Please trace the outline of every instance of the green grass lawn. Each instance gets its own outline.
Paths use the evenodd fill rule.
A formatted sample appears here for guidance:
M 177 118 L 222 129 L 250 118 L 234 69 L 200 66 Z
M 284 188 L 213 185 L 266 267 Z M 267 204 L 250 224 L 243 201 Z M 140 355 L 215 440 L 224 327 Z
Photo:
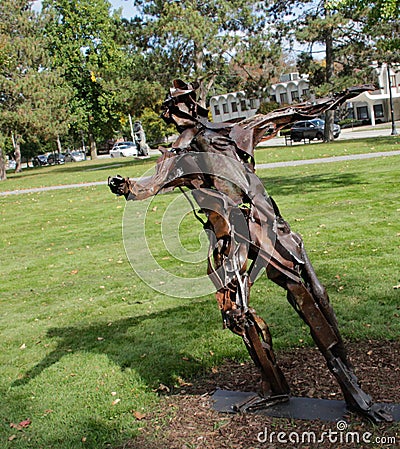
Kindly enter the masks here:
M 349 140 L 337 140 L 328 144 L 315 141 L 310 144 L 297 144 L 290 146 L 266 147 L 258 146 L 256 152 L 256 159 L 258 163 L 265 163 L 316 158 L 320 158 L 353 154 L 372 153 L 382 151 L 387 151 L 400 150 L 400 137 L 387 136 L 389 137 L 368 138 Z
M 172 387 L 182 380 L 206 372 L 228 358 L 247 362 L 249 358 L 240 338 L 221 328 L 220 316 L 212 294 L 189 299 L 179 299 L 159 293 L 142 282 L 129 265 L 123 243 L 121 227 L 125 205 L 124 199 L 112 197 L 105 185 L 49 192 L 0 197 L 0 255 L 2 278 L 0 286 L 0 361 L 2 369 L 0 376 L 0 447 L 24 449 L 67 449 L 112 447 L 136 435 L 143 423 L 135 418 L 134 412 L 148 413 L 158 405 L 158 394 L 155 390 L 162 384 Z M 374 339 L 398 339 L 400 334 L 400 291 L 392 288 L 400 283 L 400 240 L 399 215 L 400 211 L 399 156 L 384 158 L 258 171 L 259 175 L 293 229 L 301 233 L 317 272 L 329 290 L 345 340 Z M 151 166 L 151 162 L 138 163 L 105 160 L 25 171 L 0 184 L 0 190 L 67 183 L 104 180 L 113 174 L 136 176 Z M 307 329 L 287 303 L 284 292 L 262 277 L 252 289 L 252 305 L 269 322 L 277 350 L 312 344 Z M 177 193 L 157 197 L 146 222 L 147 232 L 158 243 L 163 212 Z M 167 271 L 206 273 L 206 262 L 200 262 L 188 267 L 165 254 L 162 247 L 159 251 L 160 262 Z M 188 216 L 180 225 L 183 244 L 195 249 L 201 229 L 198 221 Z M 30 418 L 31 424 L 21 430 L 9 426 Z M 283 149 L 256 150 L 263 157 Z M 316 151 L 309 157 L 317 157 L 323 145 L 308 145 Z M 388 150 L 385 139 L 376 139 L 375 148 L 381 145 Z M 357 141 L 352 151 L 361 144 Z
M 22 173 L 15 174 L 11 171 L 7 173 L 8 178 L 6 182 L 0 183 L 0 191 L 11 190 L 16 190 L 57 185 L 65 185 L 79 183 L 106 181 L 108 176 L 121 172 L 129 172 L 131 177 L 139 176 L 154 165 L 157 155 L 150 158 L 140 160 L 132 158 L 98 159 L 60 165 L 56 166 L 36 167 L 25 168 Z

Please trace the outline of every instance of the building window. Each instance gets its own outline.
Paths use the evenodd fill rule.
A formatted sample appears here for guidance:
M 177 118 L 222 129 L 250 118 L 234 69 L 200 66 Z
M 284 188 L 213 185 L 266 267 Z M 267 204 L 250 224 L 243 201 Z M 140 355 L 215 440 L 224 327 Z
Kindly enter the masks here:
M 215 105 L 214 108 L 214 114 L 217 115 L 215 116 L 220 115 L 220 110 L 218 105 Z
M 247 109 L 247 107 L 246 100 L 242 100 L 241 99 L 240 104 L 241 111 L 246 111 Z
M 299 100 L 299 96 L 298 91 L 292 91 L 291 93 L 291 97 L 292 101 L 297 101 Z
M 303 89 L 302 92 L 302 97 L 305 99 L 309 98 L 310 92 L 309 94 L 309 89 Z
M 396 87 L 396 79 L 395 75 L 390 75 L 390 80 L 391 86 L 392 88 Z
M 367 106 L 360 106 L 362 107 L 357 107 L 357 116 L 359 120 L 365 120 L 369 118 L 368 114 L 368 110 Z
M 237 103 L 236 102 L 232 102 L 231 105 L 232 111 L 233 113 L 238 111 Z
M 272 102 L 276 103 L 277 102 L 276 99 L 276 95 L 270 95 L 270 102 Z
M 253 109 L 257 109 L 257 100 L 255 98 L 251 98 L 253 99 L 250 99 L 250 108 Z
M 287 104 L 288 102 L 288 98 L 287 93 L 281 93 L 280 96 L 280 103 L 283 104 Z
M 383 105 L 382 104 L 378 104 L 373 106 L 374 112 L 374 114 L 376 118 L 380 118 L 384 117 Z
M 227 103 L 223 103 L 222 105 L 223 111 L 224 114 L 228 114 L 229 112 L 228 108 L 228 104 Z

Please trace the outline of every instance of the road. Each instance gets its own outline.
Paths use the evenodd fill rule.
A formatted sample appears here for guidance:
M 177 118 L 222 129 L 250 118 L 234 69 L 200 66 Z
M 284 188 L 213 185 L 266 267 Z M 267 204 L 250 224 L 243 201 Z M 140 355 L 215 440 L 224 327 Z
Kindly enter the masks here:
M 383 125 L 379 125 L 373 128 L 371 126 L 359 127 L 354 129 L 348 128 L 342 129 L 341 134 L 337 140 L 345 140 L 378 137 L 386 136 L 390 136 L 392 131 L 391 126 L 388 122 Z M 285 146 L 285 139 L 282 137 L 278 137 L 262 142 L 259 146 Z M 400 134 L 400 122 L 396 122 L 396 128 Z M 293 143 L 293 145 L 304 145 L 301 141 L 300 143 Z

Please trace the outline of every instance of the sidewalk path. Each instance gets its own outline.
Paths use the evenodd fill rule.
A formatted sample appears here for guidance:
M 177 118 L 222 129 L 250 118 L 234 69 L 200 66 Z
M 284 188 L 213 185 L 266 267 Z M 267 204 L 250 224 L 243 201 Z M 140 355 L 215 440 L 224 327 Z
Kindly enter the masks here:
M 302 160 L 294 161 L 280 162 L 260 164 L 256 164 L 256 169 L 273 168 L 306 165 L 313 164 L 328 163 L 364 159 L 368 159 L 377 157 L 400 156 L 400 150 L 394 150 L 396 151 L 379 152 L 358 154 L 338 156 L 328 157 L 323 158 Z
M 324 158 L 302 160 L 281 162 L 257 164 L 256 169 L 263 169 L 283 167 L 297 166 L 314 164 L 338 162 L 344 161 L 366 159 L 382 157 L 400 156 L 400 150 L 395 151 L 379 152 L 349 155 L 328 157 Z M 17 194 L 36 193 L 46 191 L 51 191 L 65 189 L 88 187 L 100 185 L 106 185 L 107 181 L 97 181 L 99 182 L 94 182 L 74 184 L 53 186 L 17 190 L 0 192 L 0 196 L 19 195 Z
M 108 183 L 105 181 L 97 181 L 99 182 L 94 182 L 74 184 L 62 185 L 42 187 L 25 189 L 9 191 L 0 192 L 0 196 L 16 195 L 20 194 L 35 193 L 58 190 L 67 189 L 73 188 L 88 187 L 99 185 L 104 185 Z

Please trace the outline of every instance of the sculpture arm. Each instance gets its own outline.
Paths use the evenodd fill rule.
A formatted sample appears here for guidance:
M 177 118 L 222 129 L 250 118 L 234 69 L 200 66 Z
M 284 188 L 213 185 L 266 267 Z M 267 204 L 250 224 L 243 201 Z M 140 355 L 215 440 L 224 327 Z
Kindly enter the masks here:
M 128 177 L 124 178 L 119 175 L 108 178 L 108 185 L 112 193 L 116 194 L 118 196 L 124 196 L 127 201 L 143 200 L 160 193 L 165 193 L 172 190 L 176 187 L 189 186 L 189 181 L 185 179 L 181 179 L 177 178 L 170 180 L 155 179 L 155 177 L 144 178 L 137 180 Z

